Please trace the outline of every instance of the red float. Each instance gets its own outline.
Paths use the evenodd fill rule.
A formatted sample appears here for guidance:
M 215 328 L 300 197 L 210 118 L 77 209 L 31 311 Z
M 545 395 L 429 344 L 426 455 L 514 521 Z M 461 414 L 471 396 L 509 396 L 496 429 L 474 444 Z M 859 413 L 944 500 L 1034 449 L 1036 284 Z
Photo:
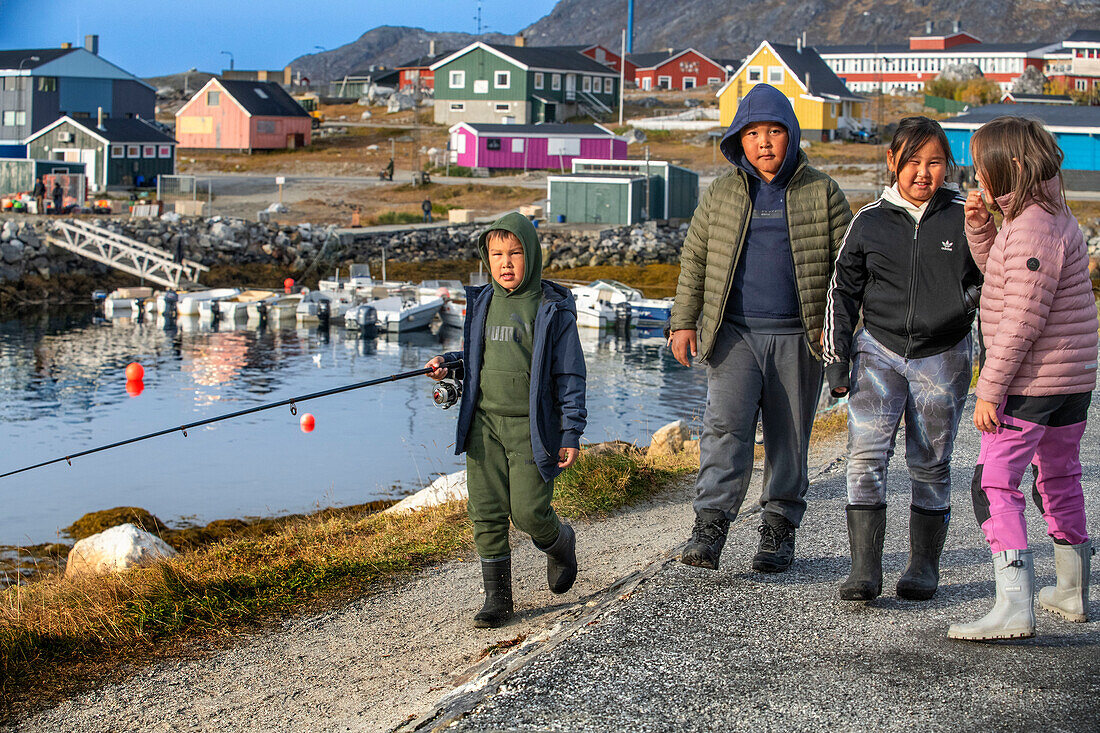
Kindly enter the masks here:
M 305 433 L 309 433 L 313 431 L 315 426 L 315 419 L 313 415 L 309 413 L 304 413 L 300 419 L 300 428 Z
M 127 381 L 139 381 L 143 380 L 144 374 L 144 369 L 140 363 L 132 362 L 126 368 L 125 372 Z
M 295 283 L 294 279 L 289 277 L 283 280 L 284 287 L 285 293 L 290 293 Z

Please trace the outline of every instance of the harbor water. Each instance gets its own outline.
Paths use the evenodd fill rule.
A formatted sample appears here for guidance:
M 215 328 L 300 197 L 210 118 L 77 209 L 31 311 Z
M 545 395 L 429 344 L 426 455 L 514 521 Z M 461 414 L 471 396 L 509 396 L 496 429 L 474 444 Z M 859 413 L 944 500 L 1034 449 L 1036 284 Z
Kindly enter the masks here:
M 420 368 L 432 355 L 461 348 L 461 331 L 445 328 L 366 339 L 335 325 L 330 328 L 217 328 L 186 319 L 102 320 L 88 307 L 4 316 L 0 328 L 0 473 L 158 430 L 288 398 Z M 401 497 L 417 491 L 439 475 L 463 468 L 463 458 L 453 455 L 456 408 L 443 411 L 431 401 L 432 381 L 418 377 L 301 403 L 296 417 L 287 406 L 145 441 L 0 479 L 0 545 L 26 545 L 57 541 L 60 530 L 88 512 L 120 506 L 142 506 L 173 527 L 204 523 L 217 519 L 271 516 Z M 588 443 L 616 439 L 644 444 L 655 429 L 678 418 L 700 425 L 706 390 L 704 370 L 676 365 L 659 332 L 632 331 L 628 337 L 581 328 L 588 371 Z M 125 367 L 136 360 L 145 367 L 144 390 L 134 397 L 127 391 Z M 310 434 L 300 430 L 299 417 L 305 412 L 315 415 L 316 427 Z

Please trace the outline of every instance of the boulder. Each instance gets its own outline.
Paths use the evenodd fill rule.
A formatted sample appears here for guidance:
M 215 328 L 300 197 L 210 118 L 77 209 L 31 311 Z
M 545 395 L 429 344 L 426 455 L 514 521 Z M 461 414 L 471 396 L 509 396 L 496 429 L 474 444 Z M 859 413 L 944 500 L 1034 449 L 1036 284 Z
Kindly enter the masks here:
M 405 514 L 440 505 L 453 501 L 465 501 L 468 495 L 466 470 L 462 470 L 454 473 L 441 476 L 424 489 L 406 498 L 387 509 L 382 513 Z
M 682 420 L 678 420 L 664 426 L 653 434 L 650 445 L 647 451 L 647 456 L 675 455 L 683 450 L 685 442 L 690 439 L 690 432 Z
M 131 524 L 121 524 L 77 542 L 69 553 L 65 573 L 66 577 L 122 571 L 134 567 L 149 564 L 179 554 L 161 539 Z

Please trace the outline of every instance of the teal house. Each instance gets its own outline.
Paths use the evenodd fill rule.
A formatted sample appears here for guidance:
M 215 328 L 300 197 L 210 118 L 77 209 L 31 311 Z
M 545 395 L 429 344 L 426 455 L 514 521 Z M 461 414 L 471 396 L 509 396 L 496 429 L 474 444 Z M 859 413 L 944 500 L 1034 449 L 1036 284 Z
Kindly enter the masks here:
M 510 46 L 476 42 L 441 59 L 430 67 L 434 75 L 434 122 L 450 126 L 460 122 L 499 124 L 531 124 L 561 122 L 580 115 L 598 116 L 612 112 L 618 103 L 618 73 L 571 48 Z

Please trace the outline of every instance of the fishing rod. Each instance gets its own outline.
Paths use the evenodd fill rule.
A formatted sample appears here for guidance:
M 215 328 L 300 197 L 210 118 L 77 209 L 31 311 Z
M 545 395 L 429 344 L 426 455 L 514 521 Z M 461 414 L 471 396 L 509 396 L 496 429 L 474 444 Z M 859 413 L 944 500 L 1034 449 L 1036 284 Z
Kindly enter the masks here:
M 170 428 L 57 458 L 1 474 L 0 479 L 63 461 L 71 465 L 72 459 L 180 431 L 185 438 L 189 429 L 217 422 L 231 419 L 283 406 L 290 405 L 292 416 L 297 414 L 297 403 L 345 392 L 432 373 L 433 368 L 423 368 L 417 370 L 394 374 L 384 377 L 334 388 L 250 408 Z M 438 368 L 452 369 L 462 366 L 462 359 L 454 361 L 445 361 Z

